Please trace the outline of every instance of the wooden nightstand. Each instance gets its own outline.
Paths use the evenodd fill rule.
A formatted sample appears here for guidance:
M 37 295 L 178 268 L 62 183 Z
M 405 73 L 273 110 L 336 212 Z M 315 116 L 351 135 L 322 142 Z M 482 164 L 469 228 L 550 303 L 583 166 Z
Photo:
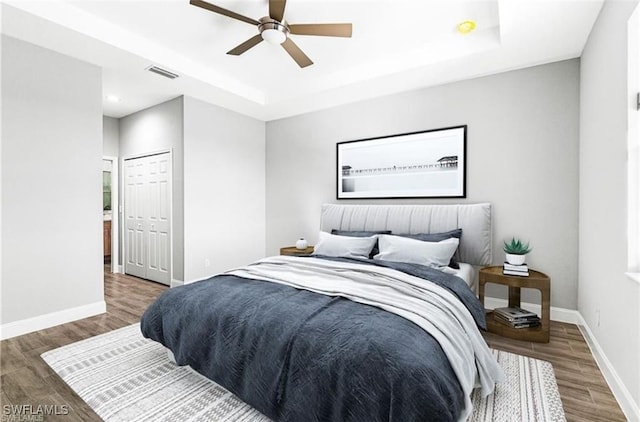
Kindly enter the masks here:
M 314 247 L 310 246 L 304 249 L 298 249 L 294 246 L 287 246 L 289 247 L 284 247 L 280 248 L 280 255 L 299 256 L 309 255 L 313 253 L 314 251 Z
M 479 299 L 484 307 L 484 292 L 486 283 L 494 283 L 508 286 L 509 294 L 508 307 L 520 307 L 521 300 L 520 299 L 521 288 L 531 288 L 540 290 L 541 294 L 541 326 L 533 328 L 513 328 L 495 321 L 493 313 L 490 309 L 486 315 L 487 327 L 488 331 L 500 335 L 520 340 L 535 342 L 549 342 L 550 314 L 550 278 L 546 275 L 537 271 L 529 270 L 530 275 L 527 277 L 504 275 L 502 272 L 502 266 L 494 266 L 480 269 L 479 274 Z

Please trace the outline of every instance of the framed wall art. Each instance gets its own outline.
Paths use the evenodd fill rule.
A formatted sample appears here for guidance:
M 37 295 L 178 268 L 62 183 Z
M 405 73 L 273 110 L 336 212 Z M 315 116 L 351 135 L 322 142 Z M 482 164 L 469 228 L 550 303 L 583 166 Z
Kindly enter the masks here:
M 342 142 L 337 144 L 337 199 L 410 198 L 464 198 L 466 194 L 466 137 L 467 125 L 374 138 Z

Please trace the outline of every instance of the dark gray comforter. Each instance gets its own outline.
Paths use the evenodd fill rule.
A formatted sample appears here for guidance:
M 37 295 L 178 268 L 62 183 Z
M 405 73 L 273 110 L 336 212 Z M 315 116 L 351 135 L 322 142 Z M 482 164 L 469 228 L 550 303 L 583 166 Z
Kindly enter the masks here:
M 463 391 L 439 343 L 421 328 L 399 316 L 375 307 L 278 284 L 226 275 L 220 275 L 213 278 L 166 291 L 143 315 L 141 325 L 143 335 L 161 343 L 173 352 L 179 365 L 187 365 L 226 388 L 270 418 L 281 421 L 456 421 L 461 413 L 464 402 Z M 366 260 L 373 265 L 382 265 L 431 280 L 452 291 L 469 309 L 479 327 L 485 328 L 483 307 L 461 279 L 426 267 Z

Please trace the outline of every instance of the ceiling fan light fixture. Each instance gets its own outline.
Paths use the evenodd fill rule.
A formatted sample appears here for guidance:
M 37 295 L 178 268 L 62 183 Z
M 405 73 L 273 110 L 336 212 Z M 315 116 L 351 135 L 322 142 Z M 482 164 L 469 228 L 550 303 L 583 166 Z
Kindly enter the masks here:
M 259 20 L 260 22 L 258 28 L 263 39 L 268 42 L 275 45 L 279 45 L 283 43 L 286 39 L 289 32 L 288 27 L 284 24 L 273 19 L 269 17 L 264 17 Z
M 271 44 L 278 45 L 283 43 L 286 39 L 286 34 L 278 29 L 265 29 L 260 33 L 263 39 Z

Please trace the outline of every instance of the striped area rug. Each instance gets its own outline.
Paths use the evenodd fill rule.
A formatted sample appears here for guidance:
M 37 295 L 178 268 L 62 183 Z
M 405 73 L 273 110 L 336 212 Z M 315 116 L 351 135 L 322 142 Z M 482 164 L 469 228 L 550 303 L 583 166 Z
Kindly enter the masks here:
M 46 352 L 41 356 L 61 378 L 105 421 L 174 421 L 267 422 L 269 419 L 220 386 L 187 367 L 179 367 L 171 363 L 163 346 L 155 342 L 143 338 L 138 323 L 120 329 Z M 566 421 L 551 363 L 505 352 L 493 350 L 506 375 L 506 380 L 498 386 L 493 394 L 483 399 L 476 394 L 472 398 L 474 411 L 469 421 L 498 421 L 502 422 L 523 421 Z

